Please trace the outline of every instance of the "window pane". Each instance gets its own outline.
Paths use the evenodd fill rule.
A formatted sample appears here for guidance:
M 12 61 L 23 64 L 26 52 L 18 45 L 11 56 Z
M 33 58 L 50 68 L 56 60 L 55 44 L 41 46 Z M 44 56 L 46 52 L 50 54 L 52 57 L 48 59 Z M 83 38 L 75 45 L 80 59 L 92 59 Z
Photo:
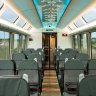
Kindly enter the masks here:
M 76 34 L 74 37 L 74 47 L 77 51 L 78 49 L 78 39 Z
M 27 30 L 31 30 L 32 29 L 31 25 Z
M 25 23 L 25 21 L 24 20 L 20 18 L 16 25 L 20 27 L 23 27 Z
M 75 28 L 77 27 L 73 24 L 72 24 L 69 26 L 71 30 L 77 29 Z
M 91 43 L 92 45 L 91 44 L 92 48 L 92 59 L 96 59 L 96 32 L 92 32 L 91 35 Z
M 0 1 L 0 9 L 1 9 L 4 3 Z
M 82 20 L 80 19 L 82 18 L 79 18 L 74 22 L 77 27 L 83 26 L 84 24 Z
M 86 34 L 82 34 L 80 40 L 81 38 L 81 45 L 80 43 L 81 47 L 81 52 L 83 53 L 87 53 L 87 39 Z
M 26 30 L 28 30 L 28 29 L 30 26 L 27 22 L 26 24 L 23 28 Z
M 96 9 L 91 9 L 83 15 L 83 18 L 87 21 L 85 22 L 90 22 L 96 20 Z
M 0 59 L 8 59 L 9 57 L 9 33 L 0 31 Z
M 2 14 L 0 18 L 1 18 L 8 21 L 12 23 L 18 18 L 18 16 L 14 11 L 9 8 L 7 8 L 3 14 Z
M 19 35 L 18 34 L 14 34 L 14 44 L 13 53 L 19 52 Z
M 26 46 L 26 36 L 23 35 L 22 38 L 22 49 L 24 50 Z

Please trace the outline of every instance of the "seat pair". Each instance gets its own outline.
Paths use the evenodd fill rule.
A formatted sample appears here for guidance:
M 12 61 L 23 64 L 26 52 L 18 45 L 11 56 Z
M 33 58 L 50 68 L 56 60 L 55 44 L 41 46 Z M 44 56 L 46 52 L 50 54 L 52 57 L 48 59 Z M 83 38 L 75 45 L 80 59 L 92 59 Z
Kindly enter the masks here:
M 77 90 L 77 85 L 79 81 L 79 75 L 83 73 L 84 75 L 84 71 L 87 67 L 87 62 L 83 62 L 80 60 L 75 59 L 73 60 L 69 60 L 64 64 L 64 68 L 61 70 L 62 75 L 61 73 L 61 80 L 60 84 L 62 96 L 63 95 L 66 96 L 64 95 L 65 93 L 65 92 L 69 94 L 76 94 Z
M 17 76 L 0 76 L 0 96 L 31 96 L 29 95 L 34 96 L 38 96 L 38 94 L 36 93 L 32 93 L 31 95 L 29 88 L 29 84 L 26 82 L 27 81 L 22 78 Z

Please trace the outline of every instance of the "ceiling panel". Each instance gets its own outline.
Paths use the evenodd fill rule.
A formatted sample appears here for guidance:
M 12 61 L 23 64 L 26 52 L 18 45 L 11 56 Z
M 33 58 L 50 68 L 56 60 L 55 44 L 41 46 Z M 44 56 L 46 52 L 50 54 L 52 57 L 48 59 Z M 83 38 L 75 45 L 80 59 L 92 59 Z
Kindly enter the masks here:
M 36 7 L 38 13 L 40 17 L 43 27 L 44 28 L 56 28 L 56 27 L 60 20 L 65 11 L 69 4 L 71 0 L 33 0 Z
M 37 28 L 41 28 L 42 26 L 41 21 L 40 23 L 40 19 L 38 15 L 33 2 L 31 1 L 33 0 L 9 0 L 14 4 L 18 7 L 18 8 L 27 18 L 32 24 L 33 26 Z
M 86 0 L 84 1 L 84 0 L 71 0 L 70 6 L 68 6 L 67 10 L 63 16 L 59 23 L 58 26 L 57 26 L 58 28 L 64 28 L 66 25 L 69 24 L 79 13 L 81 13 L 84 9 L 87 8 L 89 5 L 92 4 L 95 0 Z M 86 2 L 85 1 L 86 1 Z

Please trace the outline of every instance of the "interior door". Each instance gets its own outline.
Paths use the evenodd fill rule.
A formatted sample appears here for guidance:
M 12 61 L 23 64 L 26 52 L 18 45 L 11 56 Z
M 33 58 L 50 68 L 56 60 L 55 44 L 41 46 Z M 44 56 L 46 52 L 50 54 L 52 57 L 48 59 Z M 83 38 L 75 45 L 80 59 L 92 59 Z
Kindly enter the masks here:
M 45 69 L 54 69 L 54 55 L 55 49 L 57 46 L 57 34 L 55 33 L 43 33 L 42 36 L 42 47 L 44 48 L 45 56 Z

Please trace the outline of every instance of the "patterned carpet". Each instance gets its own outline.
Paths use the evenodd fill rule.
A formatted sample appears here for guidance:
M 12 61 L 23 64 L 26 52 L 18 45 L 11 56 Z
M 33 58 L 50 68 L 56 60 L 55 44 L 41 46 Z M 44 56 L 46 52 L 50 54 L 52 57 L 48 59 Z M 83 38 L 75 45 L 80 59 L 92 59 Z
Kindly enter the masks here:
M 44 76 L 42 87 L 42 96 L 61 96 L 58 82 L 56 74 L 56 71 L 54 70 L 46 70 L 45 69 Z

